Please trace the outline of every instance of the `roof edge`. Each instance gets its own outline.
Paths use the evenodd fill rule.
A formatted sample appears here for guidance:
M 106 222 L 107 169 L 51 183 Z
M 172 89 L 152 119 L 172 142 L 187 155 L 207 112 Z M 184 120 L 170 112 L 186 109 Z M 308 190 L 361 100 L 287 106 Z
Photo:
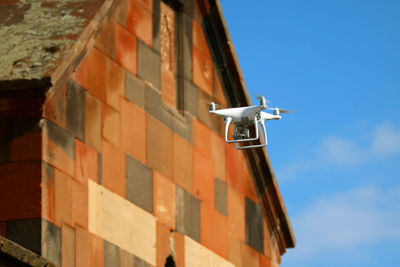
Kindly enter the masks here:
M 208 37 L 209 44 L 212 48 L 211 50 L 216 52 L 212 54 L 219 67 L 218 70 L 226 88 L 230 88 L 225 92 L 233 106 L 244 106 L 251 105 L 251 103 L 243 76 L 223 14 L 220 4 L 218 0 L 199 0 L 200 7 L 203 17 L 203 27 Z M 288 215 L 282 199 L 280 191 L 266 149 L 255 149 L 253 150 L 246 150 L 245 154 L 252 173 L 256 189 L 261 202 L 264 214 L 269 223 L 271 235 L 276 237 L 280 249 L 280 253 L 284 254 L 287 248 L 291 248 L 295 247 L 296 241 Z

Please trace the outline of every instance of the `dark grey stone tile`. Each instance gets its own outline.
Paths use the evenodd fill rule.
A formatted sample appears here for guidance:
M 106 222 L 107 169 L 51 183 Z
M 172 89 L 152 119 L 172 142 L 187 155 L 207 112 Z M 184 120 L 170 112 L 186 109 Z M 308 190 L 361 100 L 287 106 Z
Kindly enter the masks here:
M 185 79 L 184 78 L 183 85 L 183 89 L 182 87 L 184 98 L 184 110 L 188 111 L 193 115 L 197 117 L 198 111 L 198 99 L 199 89 L 193 84 L 191 80 Z
M 74 136 L 68 132 L 62 129 L 48 120 L 43 120 L 43 131 L 53 142 L 67 153 L 67 155 L 74 159 L 75 157 L 75 143 Z
M 152 169 L 143 164 L 135 159 L 127 155 L 126 158 L 126 198 L 133 203 L 151 213 L 152 213 L 153 209 L 153 188 Z
M 42 221 L 42 256 L 46 258 L 50 261 L 58 266 L 61 266 L 61 231 L 58 227 L 44 219 Z
M 102 183 L 102 157 L 101 153 L 98 153 L 97 156 L 97 183 L 101 185 Z
M 104 240 L 104 267 L 119 267 L 120 265 L 120 252 L 119 247 L 111 243 L 106 240 Z
M 134 265 L 134 255 L 122 249 L 120 249 L 120 266 L 118 267 L 133 267 Z
M 43 168 L 46 174 L 46 176 L 50 179 L 54 179 L 54 167 L 48 164 L 44 161 L 42 161 Z
M 135 256 L 135 262 L 134 267 L 150 267 L 150 264 L 146 262 L 142 259 Z
M 125 95 L 128 100 L 129 101 L 140 107 L 144 109 L 145 103 L 145 83 L 139 79 L 134 75 L 127 71 L 125 73 Z
M 67 129 L 75 136 L 84 142 L 85 132 L 85 90 L 81 87 L 75 82 L 71 80 L 67 80 L 67 94 L 66 117 L 66 121 Z
M 257 204 L 251 200 L 245 197 L 245 217 L 246 239 L 246 243 L 253 248 L 262 254 L 264 251 L 264 242 L 263 221 L 264 219 L 261 207 Z
M 226 183 L 217 178 L 214 178 L 214 194 L 215 192 L 214 201 L 214 207 L 217 211 L 226 216 L 227 216 L 227 191 L 227 187 Z
M 12 241 L 19 244 L 24 247 L 40 255 L 41 253 L 41 218 L 36 218 L 32 219 L 16 220 L 6 221 L 6 237 Z
M 149 82 L 156 88 L 160 90 L 161 86 L 161 60 L 160 53 L 146 45 L 146 44 L 139 40 L 138 41 L 138 77 L 144 80 Z
M 197 241 L 200 242 L 200 232 L 201 234 L 200 227 L 200 200 L 196 198 L 187 192 L 183 189 L 177 185 L 176 192 L 176 203 L 177 207 L 176 224 L 177 230 L 178 232 L 188 236 Z
M 161 1 L 159 0 L 153 0 L 153 49 L 154 49 L 160 53 L 161 43 L 160 23 L 160 7 Z
M 191 17 L 184 14 L 182 18 L 183 35 L 182 38 L 182 50 L 181 54 L 182 60 L 181 64 L 183 64 L 183 73 L 181 73 L 182 76 L 190 81 L 192 80 L 192 73 L 193 75 L 192 66 L 192 49 L 193 45 L 192 34 L 192 19 Z

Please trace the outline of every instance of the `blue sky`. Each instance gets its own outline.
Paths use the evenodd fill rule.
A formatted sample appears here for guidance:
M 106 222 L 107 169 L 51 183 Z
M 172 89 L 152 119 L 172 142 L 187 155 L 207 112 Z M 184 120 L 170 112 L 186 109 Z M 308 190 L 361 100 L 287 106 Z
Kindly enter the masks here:
M 400 0 L 273 0 L 255 1 L 221 0 L 221 4 L 247 86 L 254 103 L 256 95 L 262 94 L 272 101 L 270 105 L 297 110 L 296 114 L 289 114 L 280 121 L 273 121 L 268 124 L 268 152 L 279 183 L 297 240 L 297 247 L 283 255 L 281 267 L 306 266 L 397 266 L 400 249 L 400 38 Z

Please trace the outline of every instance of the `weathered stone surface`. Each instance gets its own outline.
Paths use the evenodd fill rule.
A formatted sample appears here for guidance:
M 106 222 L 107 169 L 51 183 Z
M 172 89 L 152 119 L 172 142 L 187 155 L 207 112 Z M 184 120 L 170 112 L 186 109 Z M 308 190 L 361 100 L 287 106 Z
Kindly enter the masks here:
M 138 43 L 138 76 L 148 82 L 152 84 L 155 88 L 160 89 L 161 87 L 161 58 L 159 53 L 153 49 L 146 45 L 146 44 L 139 40 Z
M 148 263 L 141 259 L 137 257 L 135 257 L 135 262 L 134 267 L 150 267 L 150 265 Z
M 226 183 L 217 178 L 214 178 L 214 190 L 215 194 L 214 199 L 214 207 L 217 211 L 226 216 L 228 215 L 227 212 L 228 208 L 227 201 L 227 187 Z
M 200 200 L 196 198 L 190 194 L 180 187 L 178 186 L 176 191 L 177 215 L 176 223 L 177 225 L 177 231 L 192 238 L 200 243 Z
M 51 223 L 46 220 L 42 219 L 42 255 L 50 261 L 58 266 L 60 266 L 61 262 L 61 231 L 58 227 Z
M 134 75 L 127 71 L 125 71 L 125 95 L 127 99 L 131 102 L 144 109 L 145 103 L 145 86 L 144 82 L 139 79 Z
M 111 267 L 120 266 L 120 252 L 118 246 L 114 245 L 106 240 L 104 242 L 104 267 Z
M 262 211 L 260 206 L 251 200 L 246 197 L 245 200 L 245 216 L 246 238 L 246 243 L 253 248 L 262 254 L 264 251 L 264 240 L 263 223 L 264 219 Z
M 127 155 L 126 160 L 126 198 L 133 203 L 151 213 L 152 213 L 153 209 L 153 188 L 152 169 L 143 164 L 135 159 Z
M 83 141 L 85 140 L 85 90 L 81 87 L 75 82 L 70 79 L 67 83 L 67 95 L 66 118 L 66 124 L 67 128 L 72 134 L 78 138 Z
M 47 120 L 43 120 L 43 130 L 46 135 L 70 157 L 74 160 L 75 154 L 75 143 L 74 138 L 71 134 L 64 130 L 58 127 L 58 126 Z

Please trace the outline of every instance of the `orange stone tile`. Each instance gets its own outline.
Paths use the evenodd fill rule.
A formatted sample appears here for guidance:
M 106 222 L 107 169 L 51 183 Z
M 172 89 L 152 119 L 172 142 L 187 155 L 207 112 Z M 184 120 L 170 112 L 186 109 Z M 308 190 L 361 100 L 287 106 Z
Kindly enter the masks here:
M 193 47 L 193 83 L 201 89 L 209 96 L 213 96 L 213 65 L 210 57 L 206 56 L 199 50 L 195 47 Z
M 58 170 L 59 169 L 55 169 L 55 176 L 54 174 L 55 182 L 55 224 L 59 227 L 61 227 L 63 223 L 71 224 L 71 188 L 72 178 Z
M 171 254 L 170 243 L 170 229 L 165 225 L 157 221 L 156 228 L 156 266 L 160 266 L 161 267 L 165 266 L 165 264 L 167 257 Z
M 77 224 L 83 228 L 88 230 L 88 188 L 78 182 L 72 181 L 71 188 L 71 225 L 74 226 Z
M 42 189 L 42 217 L 52 223 L 55 223 L 55 185 L 54 172 L 54 168 L 50 167 L 45 168 L 45 163 L 43 163 L 42 166 L 42 181 L 41 185 Z
M 146 150 L 146 161 L 147 165 L 156 170 L 168 178 L 171 178 L 172 172 L 172 131 L 166 126 L 160 122 L 150 115 L 146 115 L 147 117 L 147 134 L 146 143 L 147 141 Z
M 93 181 L 97 182 L 97 174 L 98 168 L 97 155 L 97 151 L 76 139 L 75 142 L 75 174 L 74 178 L 83 185 L 87 186 L 88 179 L 94 180 Z
M 227 225 L 228 223 L 226 217 L 221 214 L 215 210 L 206 206 L 207 205 L 201 205 L 201 243 L 215 252 L 226 259 L 228 259 L 228 238 Z
M 126 189 L 125 173 L 126 171 L 126 161 L 125 154 L 121 151 L 108 142 L 103 139 L 102 146 L 102 185 L 115 193 L 119 194 L 120 196 L 125 197 Z
M 222 86 L 221 81 L 218 74 L 215 71 L 214 75 L 215 79 L 215 84 L 214 99 L 216 99 L 216 102 L 221 105 L 222 108 L 226 108 L 227 106 L 227 100 L 226 100 L 224 91 Z
M 260 261 L 259 257 L 259 253 L 244 243 L 241 243 L 242 266 L 250 266 L 259 267 Z
M 104 240 L 101 238 L 93 234 L 90 234 L 90 262 L 89 266 L 92 267 L 104 266 Z
M 193 158 L 189 155 L 192 155 L 192 145 L 186 140 L 180 136 L 174 133 L 173 136 L 173 156 L 172 154 L 173 160 L 173 175 L 172 173 L 174 183 L 184 188 L 187 192 L 192 192 L 193 186 L 193 171 L 192 160 Z
M 62 267 L 75 266 L 75 230 L 64 223 L 61 228 L 61 265 Z
M 225 170 L 226 166 L 225 161 L 225 143 L 224 139 L 215 133 L 211 131 L 211 156 L 214 161 L 214 176 L 219 178 L 221 180 L 226 181 L 225 176 Z
M 174 108 L 176 108 L 176 80 L 175 73 L 164 69 L 165 68 L 162 68 L 161 75 L 161 87 L 162 99 L 165 103 Z
M 42 133 L 33 133 L 32 134 L 28 134 L 12 139 L 10 143 L 10 161 L 20 161 L 37 160 L 41 160 L 42 153 L 41 149 L 42 145 Z
M 96 38 L 95 45 L 95 47 L 111 58 L 114 58 L 114 30 L 115 18 L 113 15 L 108 21 L 102 28 L 100 32 Z
M 226 168 L 225 171 L 226 177 L 226 181 L 228 185 L 243 193 L 244 192 L 243 187 L 244 182 L 242 177 L 243 171 L 243 162 L 241 161 L 244 161 L 243 155 L 241 151 L 235 149 L 233 145 L 231 144 L 226 143 L 225 146 L 226 151 L 225 154 L 226 158 L 225 159 Z
M 121 147 L 122 150 L 137 159 L 143 163 L 147 162 L 146 161 L 146 115 L 144 110 L 121 97 L 120 107 Z
M 86 93 L 85 98 L 85 143 L 93 148 L 100 153 L 101 149 L 101 145 L 102 129 L 101 125 L 102 113 L 101 115 L 102 109 L 102 103 L 97 98 L 93 96 L 89 93 Z
M 90 233 L 84 229 L 79 226 L 77 226 L 75 230 L 75 266 L 78 267 L 85 267 L 89 266 L 90 258 L 90 254 L 91 250 L 90 245 Z
M 194 195 L 210 207 L 214 207 L 214 164 L 212 159 L 204 154 L 195 147 L 193 150 L 193 189 Z
M 82 61 L 78 67 L 72 75 L 72 79 L 76 82 L 81 86 L 86 89 L 88 89 L 88 57 L 86 56 Z
M 87 63 L 88 79 L 87 77 L 88 83 L 87 88 L 90 93 L 101 101 L 105 103 L 106 101 L 106 84 L 107 78 L 105 74 L 105 70 L 107 69 L 107 65 L 108 59 L 105 55 L 96 48 L 92 48 L 88 56 Z
M 192 24 L 193 30 L 193 46 L 195 47 L 202 53 L 206 56 L 208 57 L 210 56 L 210 52 L 208 47 L 207 40 L 206 40 L 202 26 L 196 21 L 194 19 Z
M 115 56 L 116 62 L 125 68 L 133 74 L 137 75 L 137 40 L 135 36 L 118 23 L 115 23 Z
M 244 200 L 244 196 L 234 189 L 228 186 L 228 210 L 229 228 L 229 232 L 241 241 L 244 242 L 245 240 L 245 213 Z
M 260 262 L 259 266 L 262 267 L 271 267 L 271 260 L 264 255 L 260 254 L 259 255 Z
M 64 129 L 66 128 L 66 86 L 64 86 L 64 87 L 60 89 L 49 94 L 45 101 L 44 105 L 43 106 L 43 117 L 51 121 L 59 126 Z
M 43 137 L 42 141 L 43 160 L 50 164 L 54 166 L 71 176 L 73 176 L 75 171 L 74 162 L 74 160 L 62 149 L 55 144 L 48 136 L 44 134 Z
M 173 235 L 175 252 L 174 259 L 176 266 L 183 267 L 185 267 L 185 253 L 184 236 L 181 234 L 177 232 L 174 232 Z
M 212 131 L 206 126 L 199 121 L 197 120 L 193 120 L 193 130 L 195 146 L 204 154 L 207 155 L 211 155 L 211 135 Z
M 228 234 L 229 246 L 229 261 L 233 263 L 235 266 L 236 267 L 242 267 L 241 250 L 241 244 L 240 240 L 239 240 L 232 235 L 230 234 Z
M 153 12 L 153 0 L 135 0 L 135 1 L 150 12 Z
M 120 117 L 118 111 L 115 110 L 109 106 L 103 104 L 102 109 L 102 131 L 104 139 L 105 139 L 112 143 L 115 147 L 119 148 L 120 146 Z
M 243 156 L 242 165 L 242 167 L 243 193 L 250 199 L 256 202 L 258 201 L 258 199 L 252 176 L 251 175 L 247 165 L 246 161 Z
M 170 228 L 175 230 L 176 205 L 176 190 L 175 185 L 169 180 L 162 175 L 155 171 L 153 171 L 153 196 L 154 200 L 153 205 L 154 214 L 160 222 L 166 225 Z
M 152 11 L 142 8 L 142 6 L 135 1 L 129 1 L 127 8 L 127 19 L 126 23 L 128 30 L 138 37 L 140 39 L 149 46 L 152 47 L 153 29 L 153 18 Z
M 105 75 L 106 75 L 106 103 L 110 106 L 114 108 L 115 110 L 119 110 L 120 101 L 120 97 L 125 95 L 125 71 L 120 65 L 113 61 L 107 58 L 107 67 Z

